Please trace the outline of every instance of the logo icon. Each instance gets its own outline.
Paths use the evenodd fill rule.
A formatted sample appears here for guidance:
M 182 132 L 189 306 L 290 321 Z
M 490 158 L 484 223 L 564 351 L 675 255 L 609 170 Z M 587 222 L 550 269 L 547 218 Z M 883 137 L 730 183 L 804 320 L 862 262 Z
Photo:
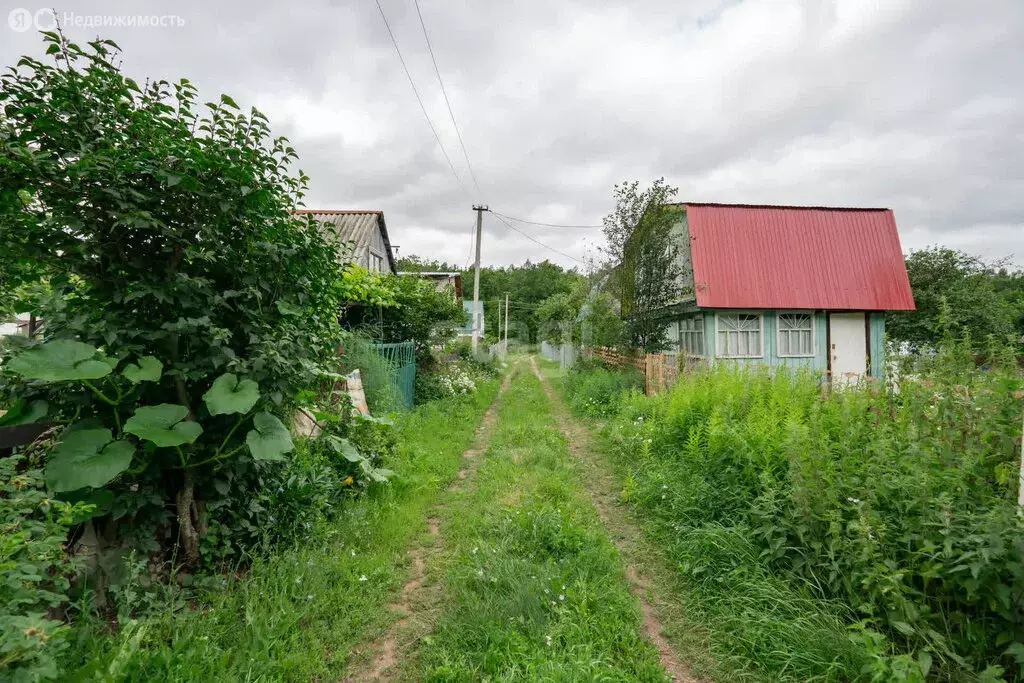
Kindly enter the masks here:
M 29 30 L 33 27 L 33 16 L 30 10 L 23 8 L 16 8 L 10 11 L 8 18 L 9 27 L 16 32 L 25 32 Z
M 49 31 L 54 29 L 57 25 L 57 20 L 54 11 L 49 8 L 42 8 L 35 13 L 33 17 L 36 28 L 41 31 Z

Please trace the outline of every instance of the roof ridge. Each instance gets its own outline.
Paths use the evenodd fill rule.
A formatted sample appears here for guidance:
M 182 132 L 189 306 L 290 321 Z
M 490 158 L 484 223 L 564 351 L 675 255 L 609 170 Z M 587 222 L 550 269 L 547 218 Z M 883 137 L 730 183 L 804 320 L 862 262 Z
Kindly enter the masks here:
M 348 209 L 296 209 L 292 211 L 295 214 L 316 214 L 335 215 L 358 214 L 383 214 L 382 210 L 370 210 Z
M 762 209 L 818 210 L 829 211 L 892 211 L 887 207 L 847 207 L 815 205 L 758 204 L 744 203 L 700 202 L 688 202 L 675 202 L 666 204 L 670 206 L 697 206 L 739 208 Z

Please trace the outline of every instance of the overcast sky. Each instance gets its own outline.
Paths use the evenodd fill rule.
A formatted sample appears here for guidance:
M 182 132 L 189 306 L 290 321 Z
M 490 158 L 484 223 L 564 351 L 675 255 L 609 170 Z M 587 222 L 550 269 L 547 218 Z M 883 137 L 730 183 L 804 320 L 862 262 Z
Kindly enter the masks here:
M 206 100 L 224 92 L 267 113 L 276 132 L 290 137 L 311 180 L 308 208 L 382 209 L 399 252 L 467 263 L 475 200 L 510 216 L 545 222 L 596 225 L 611 208 L 612 186 L 621 180 L 665 178 L 680 189 L 680 200 L 888 207 L 894 209 L 904 250 L 942 244 L 1024 265 L 1024 0 L 607 0 L 588 3 L 545 0 L 420 0 L 423 17 L 481 192 L 475 189 L 438 85 L 413 0 L 380 0 L 438 134 L 467 189 L 460 188 L 426 123 L 373 0 L 337 2 L 176 0 L 172 2 L 58 2 L 55 10 L 84 16 L 176 15 L 185 26 L 99 29 L 124 47 L 125 71 L 136 77 L 190 78 Z M 533 243 L 487 216 L 483 244 L 484 263 L 505 264 L 547 258 L 569 267 L 575 261 Z M 525 232 L 579 260 L 595 254 L 601 231 L 520 226 Z M 10 65 L 22 54 L 42 54 L 38 35 L 0 26 L 0 64 Z M 4 15 L 19 6 L 34 11 L 51 4 L 4 0 Z M 94 38 L 98 30 L 66 25 L 74 40 Z

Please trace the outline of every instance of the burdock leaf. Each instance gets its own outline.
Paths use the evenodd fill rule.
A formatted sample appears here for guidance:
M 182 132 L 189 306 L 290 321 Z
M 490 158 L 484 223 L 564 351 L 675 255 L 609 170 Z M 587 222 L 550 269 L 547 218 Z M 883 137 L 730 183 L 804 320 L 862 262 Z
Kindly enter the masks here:
M 138 364 L 130 363 L 122 370 L 122 374 L 131 382 L 135 384 L 145 381 L 158 381 L 162 375 L 163 365 L 161 361 L 152 356 L 145 356 L 138 359 Z
M 107 359 L 100 354 L 96 348 L 88 344 L 72 340 L 56 340 L 29 349 L 10 360 L 7 365 L 8 369 L 26 378 L 47 381 L 56 381 L 97 379 L 110 374 L 113 370 L 111 362 L 116 366 L 116 359 Z
M 254 459 L 263 461 L 284 460 L 284 454 L 290 452 L 294 446 L 288 429 L 278 418 L 265 411 L 254 416 L 254 429 L 248 432 L 246 442 Z
M 347 439 L 330 436 L 329 443 L 336 452 L 341 455 L 350 462 L 356 463 L 365 459 L 356 447 Z
M 60 441 L 49 454 L 45 472 L 45 478 L 49 489 L 58 492 L 71 491 L 86 487 L 100 488 L 129 467 L 135 450 L 131 443 L 121 440 L 114 440 L 110 430 L 103 428 L 66 429 Z
M 248 379 L 238 380 L 237 376 L 231 373 L 225 373 L 217 378 L 211 387 L 203 396 L 206 405 L 211 415 L 238 413 L 247 413 L 256 403 L 260 397 L 258 385 L 255 381 Z
M 183 420 L 189 412 L 185 406 L 173 404 L 162 404 L 154 406 L 146 406 L 138 408 L 133 415 L 125 422 L 124 431 L 149 441 L 160 447 L 172 447 L 194 442 L 203 431 L 199 423 Z
M 18 399 L 7 411 L 0 419 L 0 426 L 17 425 L 22 425 L 34 423 L 45 417 L 48 412 L 49 407 L 47 402 L 43 400 L 34 400 L 28 403 L 23 399 Z

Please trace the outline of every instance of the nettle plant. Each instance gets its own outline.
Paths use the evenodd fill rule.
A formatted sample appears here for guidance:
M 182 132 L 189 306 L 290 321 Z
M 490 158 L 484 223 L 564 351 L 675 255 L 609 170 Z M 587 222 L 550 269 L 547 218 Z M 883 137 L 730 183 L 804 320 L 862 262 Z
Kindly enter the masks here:
M 3 373 L 7 397 L 26 422 L 46 403 L 48 420 L 66 426 L 49 457 L 46 477 L 56 491 L 95 490 L 101 537 L 114 544 L 129 533 L 180 547 L 188 564 L 197 562 L 205 523 L 204 502 L 224 498 L 231 487 L 251 486 L 259 461 L 281 456 L 289 440 L 280 418 L 289 414 L 297 396 L 324 376 L 325 363 L 336 359 L 340 331 L 337 314 L 352 294 L 336 242 L 312 218 L 293 214 L 304 194 L 308 177 L 292 168 L 296 153 L 283 138 L 272 136 L 266 117 L 254 109 L 244 114 L 228 95 L 202 105 L 189 81 L 138 83 L 120 71 L 117 45 L 102 39 L 81 47 L 47 31 L 45 61 L 26 57 L 0 76 L 0 241 L 5 261 L 36 264 L 48 294 L 35 312 L 43 322 L 45 344 L 13 351 Z M 111 532 L 107 521 L 130 520 Z

